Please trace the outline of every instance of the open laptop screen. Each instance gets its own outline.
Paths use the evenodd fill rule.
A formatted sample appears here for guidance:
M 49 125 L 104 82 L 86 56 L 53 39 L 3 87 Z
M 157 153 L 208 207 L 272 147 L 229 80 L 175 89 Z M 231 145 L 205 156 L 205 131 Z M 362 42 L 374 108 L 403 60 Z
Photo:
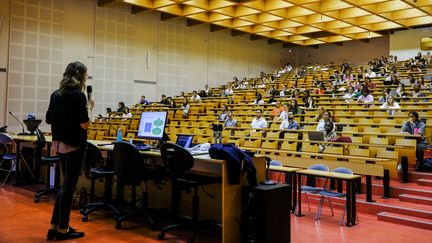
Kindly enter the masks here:
M 177 135 L 177 137 L 176 144 L 184 148 L 190 148 L 192 144 L 193 139 L 193 135 Z
M 309 131 L 308 134 L 309 140 L 312 141 L 324 141 L 324 132 L 320 131 Z

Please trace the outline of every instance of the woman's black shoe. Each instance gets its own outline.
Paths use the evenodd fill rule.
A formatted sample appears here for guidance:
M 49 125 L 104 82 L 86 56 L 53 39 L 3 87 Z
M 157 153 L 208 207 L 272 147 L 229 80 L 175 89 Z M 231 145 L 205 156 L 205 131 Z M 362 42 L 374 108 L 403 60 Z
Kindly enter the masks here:
M 66 233 L 62 233 L 57 231 L 55 239 L 58 240 L 63 240 L 74 239 L 84 237 L 85 233 L 83 232 L 78 232 L 73 229 L 74 228 L 69 227 L 69 231 Z
M 54 240 L 58 232 L 57 229 L 49 229 L 47 235 L 47 240 Z

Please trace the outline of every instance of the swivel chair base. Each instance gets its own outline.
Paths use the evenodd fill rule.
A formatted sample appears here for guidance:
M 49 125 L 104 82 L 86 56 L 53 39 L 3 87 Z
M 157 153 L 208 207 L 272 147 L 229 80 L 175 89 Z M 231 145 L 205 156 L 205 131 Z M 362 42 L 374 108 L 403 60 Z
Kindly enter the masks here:
M 201 229 L 207 229 L 211 228 L 222 227 L 214 220 L 201 220 L 196 223 L 197 224 L 194 228 L 194 223 L 192 219 L 190 219 L 183 222 L 171 225 L 168 226 L 163 228 L 157 236 L 157 239 L 162 240 L 166 239 L 165 238 L 165 234 L 169 231 L 177 229 L 185 228 L 185 227 L 189 228 L 193 228 L 192 236 L 186 241 L 189 243 L 194 243 L 195 241 L 196 235 L 198 230 Z
M 34 202 L 37 203 L 40 201 L 40 197 L 50 195 L 57 195 L 59 193 L 60 189 L 61 188 L 56 187 L 52 187 L 52 188 L 43 189 L 38 191 L 34 196 Z
M 104 208 L 113 211 L 116 215 L 116 216 L 120 214 L 120 212 L 114 205 L 109 202 L 105 201 L 101 202 L 96 202 L 87 204 L 81 207 L 80 212 L 83 216 L 82 217 L 82 222 L 87 222 L 88 220 L 88 215 L 94 211 L 100 208 Z
M 122 222 L 128 219 L 135 217 L 143 217 L 149 224 L 151 229 L 152 228 L 154 227 L 154 221 L 152 217 L 151 217 L 149 213 L 150 209 L 148 207 L 148 192 L 144 191 L 141 199 L 141 204 L 138 208 L 130 209 L 126 209 L 115 216 L 114 219 L 116 222 L 115 228 L 117 229 L 121 229 L 122 227 Z M 135 186 L 132 186 L 132 192 L 133 198 L 132 202 L 135 202 L 135 194 L 136 196 Z

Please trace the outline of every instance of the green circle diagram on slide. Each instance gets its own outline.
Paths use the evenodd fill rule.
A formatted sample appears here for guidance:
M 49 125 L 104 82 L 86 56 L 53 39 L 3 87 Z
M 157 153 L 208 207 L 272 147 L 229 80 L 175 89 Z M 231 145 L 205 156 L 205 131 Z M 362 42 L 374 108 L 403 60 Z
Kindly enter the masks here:
M 154 135 L 158 135 L 161 134 L 162 131 L 163 130 L 157 127 L 153 129 L 152 128 L 152 132 Z
M 158 127 L 163 125 L 163 121 L 159 118 L 157 119 L 153 122 L 154 125 Z

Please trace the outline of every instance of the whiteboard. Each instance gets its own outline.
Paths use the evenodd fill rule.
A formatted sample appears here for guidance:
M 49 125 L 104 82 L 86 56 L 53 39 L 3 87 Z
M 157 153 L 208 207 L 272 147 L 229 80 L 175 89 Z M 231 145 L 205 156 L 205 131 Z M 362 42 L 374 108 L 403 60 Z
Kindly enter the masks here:
M 134 97 L 134 103 L 138 103 L 142 95 L 144 95 L 149 102 L 159 101 L 158 99 L 157 101 L 156 90 L 157 86 L 155 81 L 154 81 L 134 80 L 134 85 L 133 89 Z

